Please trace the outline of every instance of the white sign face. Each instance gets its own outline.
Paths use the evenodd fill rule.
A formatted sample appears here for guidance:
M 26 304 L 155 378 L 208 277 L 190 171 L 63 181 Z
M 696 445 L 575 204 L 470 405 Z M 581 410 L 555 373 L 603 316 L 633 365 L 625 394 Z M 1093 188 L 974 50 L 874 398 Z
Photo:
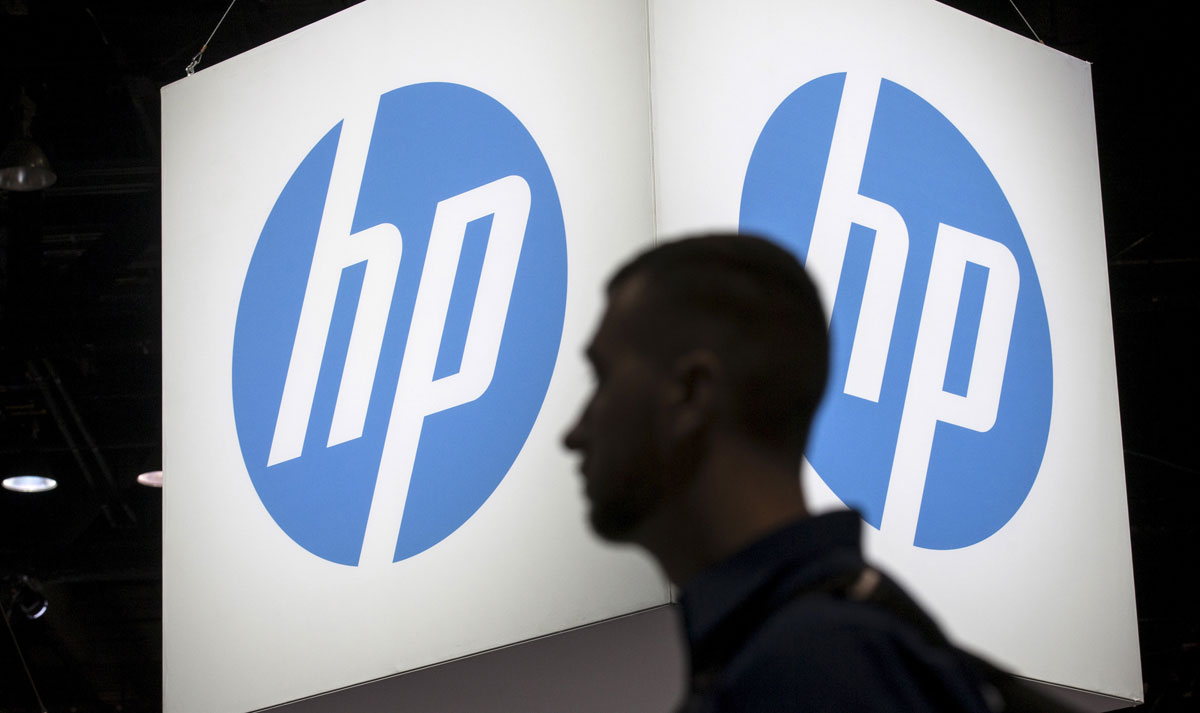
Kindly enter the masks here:
M 581 349 L 601 309 L 603 281 L 616 264 L 649 242 L 653 233 L 645 3 L 608 2 L 585 8 L 533 1 L 487 4 L 366 3 L 163 89 L 164 253 L 164 620 L 165 710 L 216 713 L 257 709 L 668 602 L 667 584 L 643 555 L 602 545 L 588 532 L 575 465 L 558 442 L 590 387 Z
M 718 227 L 765 234 L 789 246 L 814 274 L 831 318 L 834 368 L 807 452 L 806 493 L 817 508 L 854 506 L 868 525 L 870 550 L 932 607 L 957 639 L 1030 678 L 1132 700 L 1142 698 L 1089 68 L 1086 64 L 933 2 L 888 0 L 829 3 L 653 1 L 652 75 L 658 229 L 663 236 Z
M 577 4 L 521 0 L 502 3 L 369 2 L 163 89 L 164 451 L 164 629 L 166 711 L 248 711 L 662 604 L 670 598 L 665 582 L 643 555 L 602 545 L 588 532 L 575 465 L 558 443 L 590 386 L 581 352 L 602 308 L 602 281 L 653 236 L 726 228 L 765 233 L 792 247 L 814 273 L 832 320 L 833 378 L 809 446 L 804 486 L 816 509 L 850 504 L 864 515 L 870 550 L 939 615 L 954 637 L 1027 677 L 1134 701 L 1142 696 L 1088 65 L 927 0 L 856 0 L 839 3 L 630 0 Z

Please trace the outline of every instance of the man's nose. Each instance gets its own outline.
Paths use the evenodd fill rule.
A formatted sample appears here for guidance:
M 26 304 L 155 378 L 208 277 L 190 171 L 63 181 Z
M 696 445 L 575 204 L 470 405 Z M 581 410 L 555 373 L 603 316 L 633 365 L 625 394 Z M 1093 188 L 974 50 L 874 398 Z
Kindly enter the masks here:
M 585 433 L 584 428 L 587 411 L 585 407 L 569 430 L 563 436 L 563 444 L 565 448 L 571 451 L 581 450 L 584 446 L 585 440 Z

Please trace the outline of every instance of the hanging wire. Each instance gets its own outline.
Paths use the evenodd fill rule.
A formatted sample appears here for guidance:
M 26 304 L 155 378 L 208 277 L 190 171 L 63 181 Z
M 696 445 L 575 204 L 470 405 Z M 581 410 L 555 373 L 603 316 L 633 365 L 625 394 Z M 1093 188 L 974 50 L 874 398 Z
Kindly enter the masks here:
M 38 705 L 41 713 L 47 713 L 47 711 L 27 664 L 24 656 L 11 625 L 9 618 L 12 611 L 12 607 L 6 612 L 0 604 L 0 618 L 3 618 L 29 683 L 37 700 Z M 15 604 L 15 596 L 13 601 Z
M 189 76 L 193 74 L 203 55 L 207 48 L 209 43 L 227 16 L 237 0 L 231 0 L 229 5 L 213 30 L 196 55 L 192 59 L 186 68 L 186 72 Z
M 1015 3 L 1015 0 L 1009 0 L 1013 8 L 1037 41 L 1044 45 L 1045 43 L 1038 35 Z

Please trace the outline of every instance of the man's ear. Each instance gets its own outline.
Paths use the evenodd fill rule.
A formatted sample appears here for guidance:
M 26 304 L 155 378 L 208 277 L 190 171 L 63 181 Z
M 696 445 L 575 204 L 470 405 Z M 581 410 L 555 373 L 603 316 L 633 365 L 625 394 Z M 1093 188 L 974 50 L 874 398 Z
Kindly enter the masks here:
M 669 438 L 676 442 L 698 434 L 709 427 L 716 419 L 720 407 L 724 370 L 721 361 L 710 348 L 698 348 L 687 352 L 675 360 L 671 373 L 671 388 L 668 393 L 668 400 L 666 412 L 668 418 L 667 429 Z

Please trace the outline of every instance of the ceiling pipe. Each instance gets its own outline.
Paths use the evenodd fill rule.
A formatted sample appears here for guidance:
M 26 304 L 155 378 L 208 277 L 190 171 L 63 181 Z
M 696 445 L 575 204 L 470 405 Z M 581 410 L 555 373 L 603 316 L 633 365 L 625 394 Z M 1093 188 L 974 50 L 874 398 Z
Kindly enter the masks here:
M 58 427 L 84 478 L 90 489 L 101 498 L 100 509 L 111 527 L 119 529 L 120 525 L 110 506 L 110 500 L 114 499 L 114 494 L 101 492 L 84 455 L 68 425 L 46 379 L 33 360 L 27 360 L 26 365 L 30 377 L 41 391 L 48 410 Z
M 131 507 L 120 497 L 118 487 L 113 474 L 102 451 L 86 426 L 80 414 L 51 361 L 47 358 L 43 358 L 42 362 L 52 383 L 61 397 L 77 429 L 91 453 L 94 460 L 99 467 L 101 475 L 105 481 L 112 499 L 115 499 L 128 519 L 130 524 L 136 524 L 137 518 Z

